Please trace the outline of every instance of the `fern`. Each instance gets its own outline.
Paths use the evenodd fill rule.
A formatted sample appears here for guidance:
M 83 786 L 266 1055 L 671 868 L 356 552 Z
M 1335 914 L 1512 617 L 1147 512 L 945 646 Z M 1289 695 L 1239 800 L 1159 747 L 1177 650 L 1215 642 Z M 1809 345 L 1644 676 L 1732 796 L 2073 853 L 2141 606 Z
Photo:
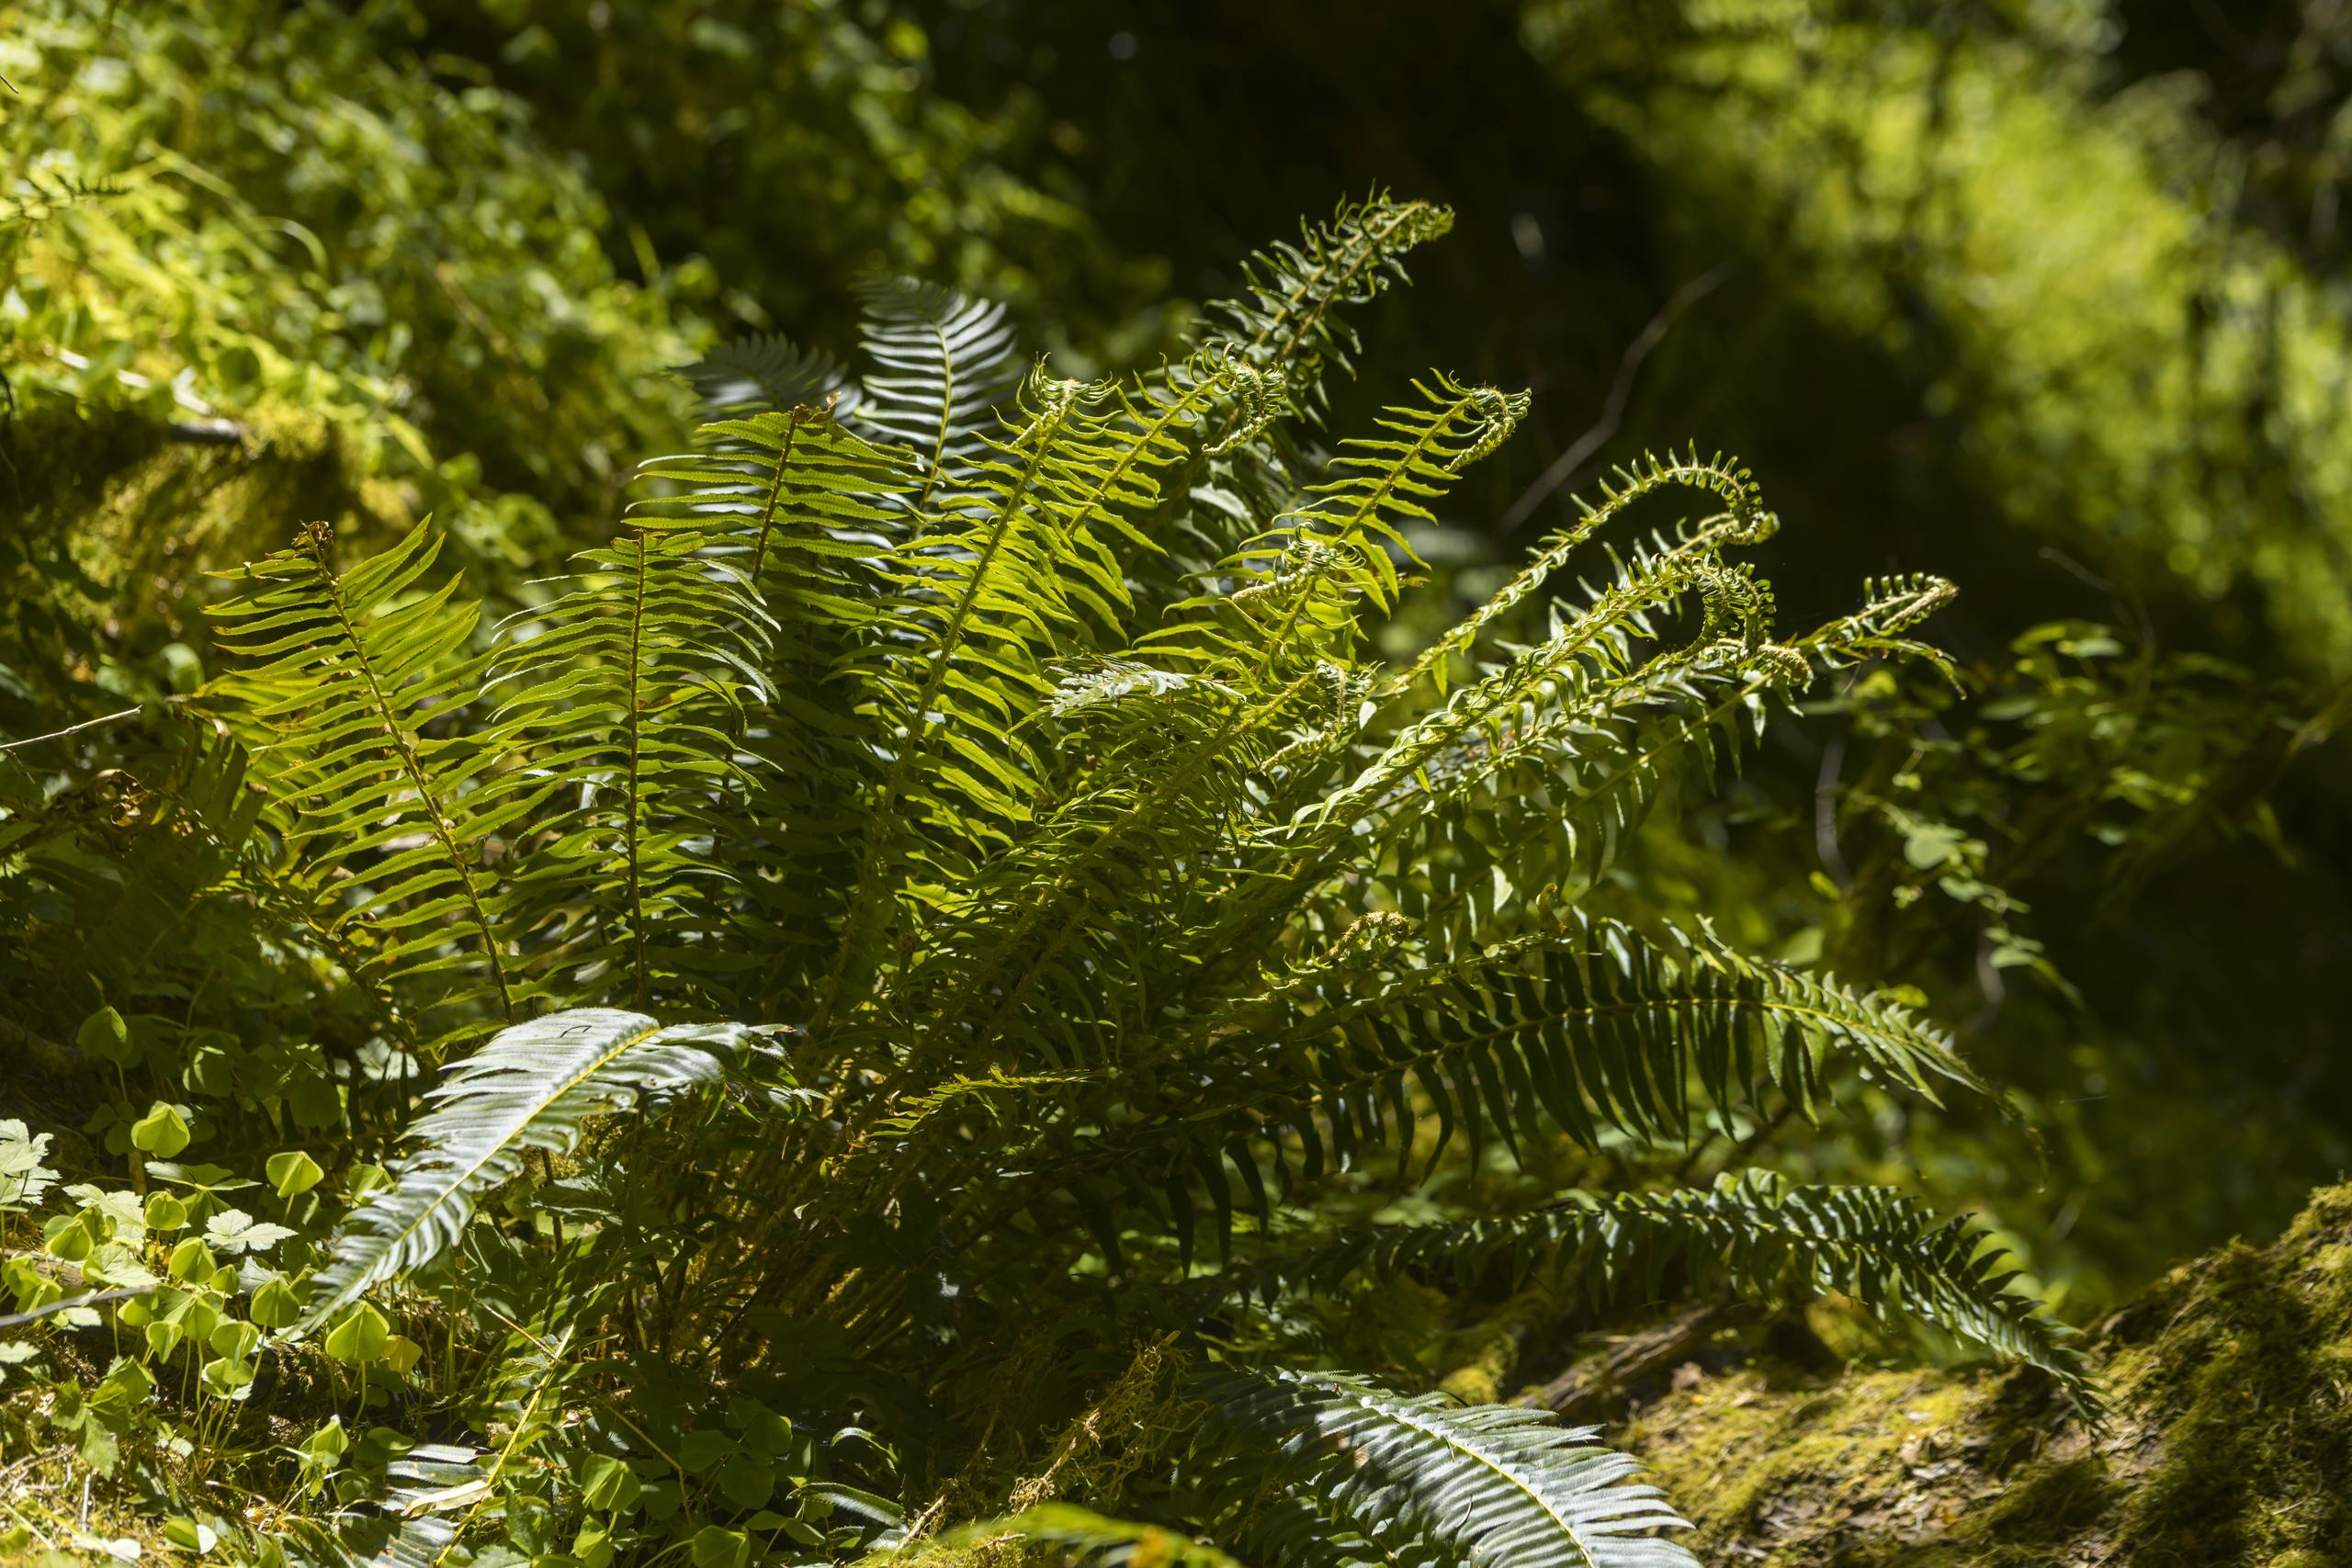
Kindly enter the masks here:
M 1400 1524 L 1455 1562 L 1505 1562 L 1534 1568 L 1696 1568 L 1690 1552 L 1652 1532 L 1688 1528 L 1650 1485 L 1625 1483 L 1639 1469 L 1631 1458 L 1592 1444 L 1599 1429 L 1559 1427 L 1544 1413 L 1506 1407 L 1457 1405 L 1442 1394 L 1402 1396 L 1363 1379 L 1339 1374 L 1236 1373 L 1213 1382 L 1204 1390 L 1219 1425 L 1251 1446 L 1272 1447 L 1306 1473 L 1300 1483 L 1371 1540 Z
M 1875 1188 L 1805 1188 L 1752 1171 L 1725 1177 L 1713 1190 L 1604 1194 L 1573 1193 L 1526 1217 L 1370 1228 L 1293 1261 L 1261 1261 L 1237 1278 L 1234 1288 L 1264 1295 L 1305 1283 L 1333 1290 L 1354 1275 L 1381 1280 L 1401 1275 L 1487 1282 L 1513 1292 L 1533 1274 L 1580 1283 L 1596 1305 L 1604 1305 L 1629 1281 L 1652 1293 L 1668 1269 L 1680 1264 L 1699 1286 L 1719 1282 L 1750 1298 L 1770 1303 L 1792 1290 L 1845 1293 L 1891 1328 L 1908 1321 L 1930 1325 L 1973 1350 L 2027 1362 L 2052 1374 L 2087 1423 L 2103 1419 L 2102 1401 L 2066 1326 L 2042 1315 L 2033 1302 L 2007 1289 L 2017 1277 L 1964 1221 L 1938 1218 L 1901 1193 Z
M 2096 1419 L 2086 1370 L 1968 1229 L 1886 1191 L 1677 1183 L 1691 1141 L 1779 1116 L 1827 1119 L 1852 1081 L 1916 1105 L 2000 1097 L 1913 1001 L 1751 954 L 1623 899 L 1658 803 L 1713 790 L 1815 682 L 1877 658 L 1937 659 L 1913 634 L 1951 589 L 1927 577 L 1869 583 L 1855 612 L 1794 633 L 1743 552 L 1780 526 L 1745 468 L 1692 452 L 1635 468 L 1489 599 L 1394 667 L 1371 653 L 1416 626 L 1414 544 L 1465 503 L 1463 479 L 1528 417 L 1528 396 L 1429 373 L 1360 435 L 1318 449 L 1324 379 L 1355 351 L 1343 314 L 1402 276 L 1402 256 L 1451 222 L 1443 209 L 1375 197 L 1259 258 L 1187 355 L 1134 377 L 1084 383 L 1020 363 L 1002 310 L 924 284 L 872 287 L 861 375 L 780 338 L 718 352 L 691 372 L 716 417 L 689 449 L 648 461 L 624 526 L 486 635 L 424 526 L 369 559 L 339 561 L 322 528 L 254 567 L 219 618 L 236 669 L 203 696 L 240 740 L 175 786 L 176 888 L 246 900 L 282 949 L 336 988 L 354 1134 L 365 1141 L 401 1114 L 408 1051 L 447 1058 L 390 1186 L 352 1211 L 311 1281 L 310 1328 L 373 1298 L 444 1322 L 442 1382 L 486 1365 L 449 1419 L 532 1454 L 485 1481 L 542 1540 L 541 1506 L 638 1553 L 734 1562 L 776 1529 L 827 1555 L 1012 1548 L 1115 1562 L 1682 1564 L 1675 1516 L 1618 1456 L 1524 1412 L 1461 1408 L 1317 1369 L 1406 1359 L 1337 1328 L 1326 1309 L 1408 1275 L 1454 1297 L 1543 1269 L 1606 1314 L 1623 1280 L 1780 1297 L 1827 1289 L 2046 1371 Z M 1445 1176 L 1485 1196 L 1498 1141 L 1537 1179 L 1566 1147 L 1613 1161 L 1624 1181 L 1506 1219 L 1451 1206 L 1428 1224 L 1347 1230 L 1367 1189 Z M 1664 492 L 1698 495 L 1706 513 L 1645 538 L 1619 520 Z M 478 1222 L 509 1183 L 548 1213 L 530 1235 Z M 388 1536 L 444 1556 L 504 1515 Z M 724 1082 L 700 1115 L 648 1131 L 649 1108 Z M 617 1501 L 654 1477 L 677 1492 L 676 1519 Z M 75 805 L 9 825 L 38 852 Z
M 332 1263 L 317 1276 L 302 1326 L 313 1328 L 386 1279 L 424 1269 L 456 1246 L 483 1193 L 517 1175 L 528 1151 L 569 1151 L 588 1117 L 628 1109 L 645 1099 L 711 1083 L 720 1077 L 729 1055 L 741 1051 L 744 1032 L 739 1025 L 663 1026 L 642 1015 L 606 1008 L 561 1011 L 499 1032 L 470 1055 L 450 1066 L 430 1095 L 441 1104 L 408 1129 L 418 1151 L 399 1168 L 392 1187 L 356 1211 Z
M 499 881 L 481 863 L 491 837 L 526 815 L 557 784 L 553 777 L 518 788 L 492 789 L 483 776 L 503 745 L 497 727 L 438 734 L 476 694 L 482 663 L 470 646 L 479 614 L 456 598 L 457 580 L 426 586 L 441 541 L 428 521 L 387 551 L 344 570 L 335 560 L 334 532 L 323 524 L 306 526 L 297 546 L 243 570 L 255 592 L 214 608 L 223 644 L 251 664 L 215 688 L 252 744 L 255 765 L 278 807 L 288 874 L 323 894 L 323 884 L 348 875 L 358 888 L 322 922 L 331 934 L 348 934 L 371 950 L 370 968 L 391 977 L 475 970 L 509 1020 L 522 998 L 512 950 L 503 940 Z

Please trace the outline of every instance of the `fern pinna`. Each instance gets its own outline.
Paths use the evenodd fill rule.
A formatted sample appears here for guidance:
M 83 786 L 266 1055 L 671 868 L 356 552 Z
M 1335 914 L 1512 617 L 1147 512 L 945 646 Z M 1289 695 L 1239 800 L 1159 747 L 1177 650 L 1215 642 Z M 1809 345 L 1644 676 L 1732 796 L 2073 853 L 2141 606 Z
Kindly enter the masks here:
M 219 613 L 245 665 L 209 694 L 269 795 L 249 862 L 305 911 L 290 942 L 349 937 L 338 980 L 381 996 L 439 1075 L 405 1159 L 352 1215 L 294 1330 L 389 1308 L 468 1366 L 521 1354 L 574 1417 L 502 1428 L 536 1460 L 536 1507 L 644 1561 L 691 1540 L 695 1562 L 1025 1549 L 1141 1562 L 1677 1564 L 1676 1515 L 1589 1432 L 1368 1381 L 1344 1324 L 1380 1292 L 1581 1291 L 1833 1292 L 2046 1371 L 2093 1416 L 2097 1397 L 2059 1327 L 2010 1291 L 1973 1233 L 1889 1190 L 1791 1187 L 1754 1175 L 1679 1189 L 1670 1173 L 1693 1139 L 1829 1111 L 1844 1084 L 1922 1099 L 1992 1092 L 1922 1012 L 1685 930 L 1611 919 L 1608 876 L 1662 796 L 1708 786 L 1814 679 L 1871 658 L 1927 655 L 1909 634 L 1951 591 L 1930 578 L 1872 582 L 1851 615 L 1792 633 L 1739 551 L 1780 526 L 1745 468 L 1692 452 L 1645 462 L 1414 659 L 1391 666 L 1369 652 L 1465 471 L 1512 435 L 1528 397 L 1431 374 L 1328 448 L 1323 378 L 1354 345 L 1342 313 L 1403 276 L 1402 256 L 1450 221 L 1430 205 L 1375 197 L 1261 257 L 1183 356 L 1129 380 L 1078 383 L 1022 362 L 1002 312 L 930 286 L 874 288 L 865 379 L 778 339 L 739 345 L 695 370 L 714 415 L 695 450 L 650 461 L 631 524 L 491 634 L 435 562 L 433 527 L 357 560 L 313 528 Z M 674 1452 L 628 1410 L 684 1382 L 836 1438 L 771 1496 L 772 1461 Z M 1358 1195 L 1553 1158 L 1600 1150 L 1630 1183 L 1418 1223 L 1374 1224 Z M 1697 498 L 1693 519 L 1640 538 L 1621 515 L 1660 492 Z M 431 1538 L 442 1552 L 496 1533 L 489 1514 Z

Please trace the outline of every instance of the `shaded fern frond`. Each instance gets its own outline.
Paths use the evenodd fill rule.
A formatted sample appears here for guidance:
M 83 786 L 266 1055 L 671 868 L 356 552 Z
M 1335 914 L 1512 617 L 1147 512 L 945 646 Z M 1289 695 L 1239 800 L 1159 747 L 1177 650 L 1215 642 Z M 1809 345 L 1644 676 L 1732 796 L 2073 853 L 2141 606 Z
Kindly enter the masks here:
M 1716 1108 L 1759 1101 L 1772 1090 L 1810 1118 L 1833 1064 L 1848 1061 L 1873 1080 L 1935 1100 L 1939 1083 L 1990 1094 L 1990 1088 L 1955 1055 L 1949 1038 L 1897 1003 L 1730 950 L 1706 931 L 1670 930 L 1660 943 L 1616 922 L 1575 916 L 1562 935 L 1526 939 L 1464 961 L 1400 973 L 1367 997 L 1347 976 L 1312 977 L 1273 1002 L 1237 1010 L 1224 1026 L 1233 1040 L 1206 1068 L 1193 1122 L 1290 1129 L 1315 1175 L 1329 1152 L 1343 1168 L 1381 1148 L 1406 1161 L 1423 1117 L 1408 1090 L 1409 1077 L 1438 1120 L 1432 1160 L 1460 1126 L 1476 1145 L 1492 1131 L 1511 1147 L 1554 1125 L 1587 1146 L 1597 1146 L 1604 1130 L 1650 1140 L 1685 1138 L 1694 1124 L 1694 1089 Z
M 643 1014 L 608 1009 L 574 1009 L 509 1027 L 447 1069 L 428 1094 L 437 1106 L 409 1127 L 405 1137 L 419 1147 L 398 1167 L 392 1185 L 354 1211 L 327 1266 L 317 1274 L 303 1328 L 314 1327 L 377 1284 L 429 1264 L 457 1244 L 482 1193 L 520 1173 L 528 1150 L 570 1151 L 589 1116 L 627 1110 L 645 1096 L 714 1082 L 751 1032 L 740 1025 L 662 1025 Z
M 569 806 L 548 819 L 513 881 L 518 913 L 542 951 L 537 956 L 592 977 L 616 969 L 627 978 L 620 991 L 640 1007 L 674 978 L 706 977 L 737 961 L 722 942 L 724 895 L 741 873 L 713 852 L 745 813 L 750 784 L 737 758 L 748 705 L 764 702 L 768 619 L 735 567 L 705 558 L 707 535 L 691 525 L 673 529 L 625 528 L 610 545 L 575 557 L 580 573 L 494 656 L 489 689 L 517 741 L 530 744 L 532 769 L 564 782 Z
M 725 342 L 679 372 L 700 395 L 706 418 L 751 417 L 764 412 L 787 412 L 800 406 L 833 406 L 844 415 L 854 406 L 856 395 L 839 360 L 820 348 L 803 347 L 781 333 L 752 335 Z
M 1794 1187 L 1766 1171 L 1725 1176 L 1713 1190 L 1569 1195 L 1539 1212 L 1509 1219 L 1374 1227 L 1286 1264 L 1269 1260 L 1236 1277 L 1243 1290 L 1262 1293 L 1300 1281 L 1329 1288 L 1356 1273 L 1377 1279 L 1404 1274 L 1464 1281 L 1490 1281 L 1513 1291 L 1532 1275 L 1581 1282 L 1597 1306 L 1605 1303 L 1627 1282 L 1654 1294 L 1665 1271 L 1679 1262 L 1698 1287 L 1718 1281 L 1743 1295 L 1770 1302 L 1796 1291 L 1848 1294 L 1890 1327 L 1908 1319 L 1940 1330 L 1969 1348 L 2036 1366 L 2057 1380 L 2078 1412 L 2096 1423 L 2101 1409 L 2098 1392 L 2067 1326 L 2042 1314 L 2035 1302 L 2008 1291 L 2018 1274 L 1965 1218 L 1941 1218 L 1902 1192 L 1881 1187 Z

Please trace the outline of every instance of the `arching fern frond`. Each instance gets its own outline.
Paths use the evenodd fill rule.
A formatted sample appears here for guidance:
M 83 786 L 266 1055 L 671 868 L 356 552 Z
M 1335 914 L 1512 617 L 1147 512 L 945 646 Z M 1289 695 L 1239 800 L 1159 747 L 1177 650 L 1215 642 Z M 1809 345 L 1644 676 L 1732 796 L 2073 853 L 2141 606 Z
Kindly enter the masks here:
M 1396 199 L 1377 191 L 1364 201 L 1343 203 L 1327 223 L 1303 223 L 1299 242 L 1279 242 L 1243 264 L 1244 294 L 1210 306 L 1211 329 L 1201 339 L 1229 338 L 1241 355 L 1256 366 L 1281 369 L 1307 410 L 1318 412 L 1327 400 L 1320 381 L 1328 365 L 1347 369 L 1360 342 L 1340 312 L 1347 306 L 1365 303 L 1407 276 L 1401 258 L 1408 251 L 1451 231 L 1452 209 L 1427 201 Z
M 1208 1437 L 1229 1460 L 1256 1452 L 1279 1462 L 1259 1461 L 1272 1480 L 1295 1477 L 1367 1538 L 1401 1524 L 1456 1564 L 1510 1563 L 1514 1568 L 1698 1568 L 1689 1551 L 1657 1532 L 1690 1528 L 1652 1486 L 1629 1482 L 1641 1468 L 1632 1458 L 1594 1444 L 1599 1429 L 1560 1427 L 1547 1413 L 1506 1406 L 1463 1406 L 1442 1394 L 1403 1395 L 1353 1375 L 1281 1371 L 1229 1371 L 1204 1382 L 1212 1414 Z
M 1343 1167 L 1385 1147 L 1402 1164 L 1413 1152 L 1420 1122 L 1408 1078 L 1437 1116 L 1432 1160 L 1461 1126 L 1476 1145 L 1492 1130 L 1517 1152 L 1519 1136 L 1541 1137 L 1547 1123 L 1590 1147 L 1608 1131 L 1656 1141 L 1687 1136 L 1694 1123 L 1694 1089 L 1716 1108 L 1759 1101 L 1773 1090 L 1809 1118 L 1833 1064 L 1846 1061 L 1877 1082 L 1935 1100 L 1939 1083 L 1989 1094 L 1990 1087 L 1955 1055 L 1950 1038 L 1898 1003 L 1731 950 L 1707 931 L 1668 931 L 1659 942 L 1617 922 L 1573 916 L 1562 934 L 1526 939 L 1462 961 L 1399 973 L 1368 994 L 1347 974 L 1312 977 L 1276 998 L 1240 1007 L 1210 1031 L 1227 1041 L 1204 1060 L 1184 1118 L 1220 1149 L 1245 1130 L 1289 1129 L 1315 1177 L 1329 1154 Z
M 1718 1282 L 1750 1299 L 1779 1300 L 1793 1292 L 1845 1293 L 1890 1327 L 1910 1320 L 1941 1331 L 1969 1348 L 2038 1367 L 2057 1381 L 2079 1414 L 2095 1424 L 2101 1412 L 2098 1390 L 2066 1326 L 2007 1288 L 2018 1274 L 1965 1218 L 1943 1218 L 1892 1188 L 1793 1186 L 1766 1171 L 1725 1175 L 1712 1190 L 1597 1194 L 1573 1192 L 1534 1213 L 1503 1219 L 1372 1227 L 1289 1262 L 1269 1259 L 1234 1276 L 1239 1291 L 1264 1293 L 1306 1282 L 1330 1289 L 1353 1275 L 1380 1280 L 1402 1274 L 1518 1289 L 1531 1275 L 1580 1283 L 1596 1305 L 1604 1305 L 1625 1284 L 1654 1293 L 1666 1271 L 1679 1263 L 1697 1288 Z
M 407 1129 L 406 1139 L 419 1147 L 396 1169 L 393 1184 L 354 1211 L 327 1266 L 317 1275 L 302 1329 L 314 1327 L 380 1282 L 427 1265 L 457 1244 L 482 1193 L 519 1174 L 528 1150 L 570 1151 L 588 1117 L 627 1110 L 644 1097 L 716 1081 L 751 1032 L 740 1024 L 662 1026 L 643 1014 L 608 1009 L 574 1009 L 508 1027 L 447 1070 L 429 1094 L 437 1107 Z
M 1344 439 L 1330 465 L 1331 479 L 1309 490 L 1307 502 L 1278 520 L 1268 535 L 1241 552 L 1234 566 L 1263 568 L 1303 540 L 1351 554 L 1362 562 L 1372 599 L 1383 610 L 1392 607 L 1400 584 L 1394 557 L 1416 562 L 1400 529 L 1407 524 L 1435 522 L 1428 503 L 1445 493 L 1461 471 L 1493 451 L 1514 430 L 1530 405 L 1529 394 L 1461 383 L 1434 371 L 1427 381 L 1414 384 L 1422 400 L 1418 405 L 1389 407 L 1375 422 L 1388 435 Z

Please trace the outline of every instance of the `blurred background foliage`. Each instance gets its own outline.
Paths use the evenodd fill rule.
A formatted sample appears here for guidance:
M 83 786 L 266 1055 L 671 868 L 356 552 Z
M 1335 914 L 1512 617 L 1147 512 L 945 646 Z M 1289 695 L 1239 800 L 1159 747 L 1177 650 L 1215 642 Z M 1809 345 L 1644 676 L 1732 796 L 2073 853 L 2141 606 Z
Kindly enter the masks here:
M 1868 670 L 1804 725 L 1780 727 L 1727 803 L 1657 820 L 1611 895 L 1621 916 L 1695 903 L 1737 941 L 1926 997 L 2018 1100 L 2018 1123 L 1871 1111 L 1831 1137 L 1759 1127 L 1792 1173 L 1913 1179 L 1948 1206 L 1984 1208 L 2052 1293 L 2086 1312 L 2182 1254 L 2279 1222 L 2347 1163 L 2352 1093 L 2339 998 L 2352 955 L 2352 766 L 2338 741 L 2352 662 L 2352 8 L 2329 0 L 2188 6 L 2135 0 L 1466 0 L 1452 5 L 1041 0 L 380 0 L 343 4 L 0 3 L 0 734 L 33 738 L 140 705 L 139 716 L 0 753 L 0 795 L 13 811 L 85 795 L 107 832 L 138 830 L 119 778 L 168 764 L 171 701 L 208 670 L 206 571 L 276 547 L 308 517 L 377 535 L 434 511 L 480 584 L 517 604 L 563 550 L 608 528 L 632 463 L 683 441 L 694 411 L 673 367 L 747 330 L 847 347 L 860 276 L 905 271 L 1000 299 L 1070 374 L 1155 357 L 1250 250 L 1375 185 L 1452 204 L 1458 228 L 1368 313 L 1368 356 L 1328 423 L 1341 434 L 1426 366 L 1536 391 L 1521 436 L 1471 478 L 1430 556 L 1436 597 L 1488 583 L 1616 460 L 1686 439 L 1742 453 L 1792 525 L 1763 554 L 1795 621 L 1836 612 L 1860 575 L 1902 567 L 1953 576 L 1964 597 L 1934 628 L 1959 677 Z M 57 941 L 0 953 L 0 1048 L 55 1066 L 55 1024 L 90 1006 Z M 163 1040 L 159 1059 L 198 1100 L 235 1080 Z M 94 903 L 0 910 L 12 928 L 69 934 Z M 220 908 L 166 913 L 199 948 Z

